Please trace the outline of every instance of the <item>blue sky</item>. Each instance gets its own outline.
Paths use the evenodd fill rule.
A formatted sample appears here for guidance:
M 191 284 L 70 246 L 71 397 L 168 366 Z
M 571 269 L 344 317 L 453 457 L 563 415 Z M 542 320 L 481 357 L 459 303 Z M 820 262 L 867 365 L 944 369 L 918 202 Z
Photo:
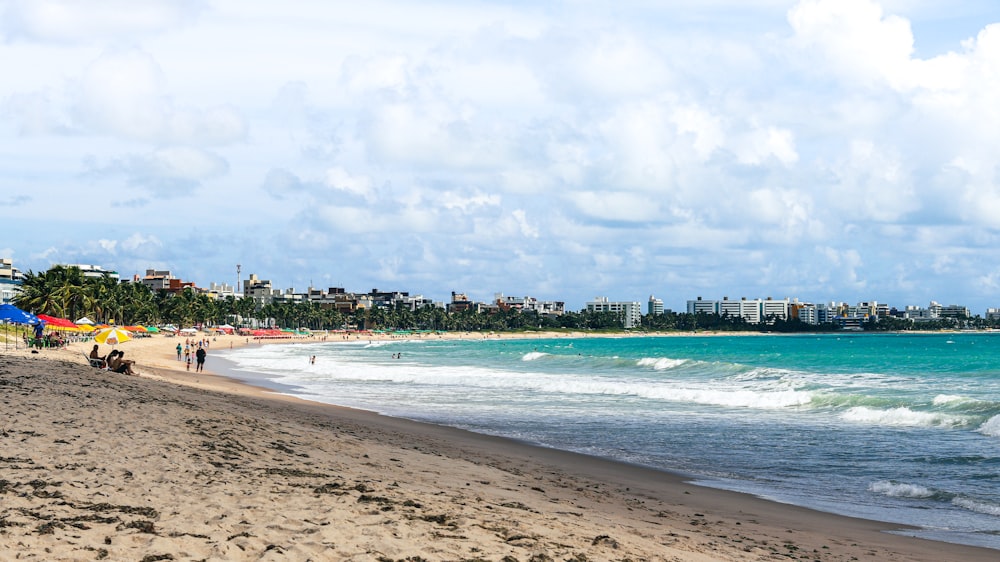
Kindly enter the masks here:
M 788 297 L 819 302 L 877 300 L 893 306 L 964 303 L 976 314 L 1000 305 L 1000 30 L 1000 7 L 994 1 L 869 0 L 436 2 L 0 0 L 0 252 L 22 270 L 44 270 L 54 263 L 92 263 L 130 275 L 163 268 L 200 285 L 236 281 L 236 263 L 281 287 L 404 290 L 445 301 L 453 290 L 487 301 L 496 292 L 559 300 L 575 311 L 594 296 L 643 301 L 652 293 L 677 310 L 690 298 Z

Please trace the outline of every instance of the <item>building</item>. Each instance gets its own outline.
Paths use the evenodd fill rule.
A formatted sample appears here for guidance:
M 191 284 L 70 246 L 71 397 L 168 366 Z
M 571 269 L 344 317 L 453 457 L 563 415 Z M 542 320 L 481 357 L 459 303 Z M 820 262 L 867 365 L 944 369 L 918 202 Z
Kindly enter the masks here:
M 243 295 L 254 299 L 258 310 L 264 306 L 273 302 L 273 295 L 274 291 L 270 280 L 262 280 L 255 274 L 250 274 L 249 278 L 243 281 Z
M 851 306 L 844 303 L 837 305 L 831 304 L 831 308 L 835 306 L 836 310 L 831 321 L 843 329 L 850 330 L 861 330 L 866 323 L 871 322 L 878 322 L 880 313 L 888 315 L 889 309 L 887 305 L 881 305 L 876 301 L 864 301 Z
M 204 290 L 203 292 L 214 299 L 224 299 L 228 297 L 239 299 L 240 295 L 235 290 L 234 286 L 223 283 L 222 284 L 211 282 L 208 289 Z
M 619 301 L 619 302 L 610 301 L 607 297 L 596 297 L 594 301 L 586 302 L 586 309 L 588 313 L 610 312 L 620 315 L 624 328 L 629 329 L 640 325 L 642 312 L 640 303 L 636 302 Z
M 194 282 L 185 282 L 173 276 L 170 271 L 159 271 L 151 269 L 147 269 L 145 275 L 138 281 L 148 288 L 154 293 L 158 293 L 164 291 L 171 293 L 177 293 L 187 288 L 197 289 Z
M 87 264 L 66 264 L 62 266 L 68 268 L 78 268 L 85 278 L 110 278 L 117 282 L 120 281 L 119 273 L 115 271 L 106 270 L 99 266 Z
M 25 276 L 13 265 L 12 260 L 7 258 L 0 258 L 0 304 L 10 304 L 21 289 L 21 284 Z
M 708 314 L 719 314 L 719 301 L 713 300 L 705 300 L 699 295 L 696 300 L 687 300 L 687 314 L 697 314 L 701 313 Z
M 960 305 L 942 305 L 932 300 L 928 307 L 924 308 L 917 306 L 906 306 L 903 312 L 903 317 L 911 320 L 915 322 L 928 322 L 946 318 L 959 320 L 971 318 L 971 312 L 967 307 Z M 989 318 L 989 310 L 995 310 L 990 308 L 987 312 L 987 318 Z
M 656 298 L 651 294 L 647 303 L 647 315 L 660 315 L 664 314 L 664 305 L 662 299 Z
M 565 305 L 563 301 L 543 301 L 531 296 L 518 297 L 510 296 L 506 296 L 502 293 L 495 293 L 493 305 L 497 310 L 517 310 L 523 312 L 535 312 L 541 315 L 559 316 L 564 313 Z

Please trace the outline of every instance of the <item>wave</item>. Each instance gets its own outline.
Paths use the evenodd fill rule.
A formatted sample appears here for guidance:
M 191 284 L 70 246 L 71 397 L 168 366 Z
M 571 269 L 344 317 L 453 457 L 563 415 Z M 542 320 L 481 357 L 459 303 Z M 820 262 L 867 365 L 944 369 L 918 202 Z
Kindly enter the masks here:
M 654 390 L 650 389 L 643 393 L 648 397 L 673 402 L 688 402 L 707 405 L 730 407 L 739 407 L 755 409 L 781 409 L 804 406 L 810 403 L 813 398 L 813 393 L 805 391 L 791 390 L 708 389 L 678 388 L 662 388 Z
M 900 407 L 882 410 L 861 406 L 851 408 L 842 414 L 841 418 L 847 421 L 877 425 L 905 427 L 963 427 L 969 425 L 971 420 L 966 416 L 955 415 L 933 412 L 914 411 L 907 407 Z
M 940 495 L 938 493 L 924 486 L 913 484 L 899 483 L 886 480 L 870 483 L 867 490 L 875 493 L 890 497 L 907 498 L 915 498 L 919 499 L 930 498 Z
M 989 515 L 1000 516 L 1000 505 L 994 503 L 962 497 L 956 497 L 951 501 L 955 505 L 974 512 Z
M 962 396 L 941 394 L 934 397 L 933 402 L 934 406 L 940 406 L 961 404 L 967 402 L 973 401 L 973 400 Z
M 984 422 L 977 430 L 978 432 L 991 437 L 1000 437 L 1000 415 L 995 415 Z
M 522 357 L 522 361 L 532 361 L 551 354 L 543 352 L 529 352 Z
M 641 367 L 651 367 L 655 370 L 665 370 L 674 368 L 685 364 L 690 361 L 683 359 L 657 358 L 642 358 L 637 361 L 637 365 Z

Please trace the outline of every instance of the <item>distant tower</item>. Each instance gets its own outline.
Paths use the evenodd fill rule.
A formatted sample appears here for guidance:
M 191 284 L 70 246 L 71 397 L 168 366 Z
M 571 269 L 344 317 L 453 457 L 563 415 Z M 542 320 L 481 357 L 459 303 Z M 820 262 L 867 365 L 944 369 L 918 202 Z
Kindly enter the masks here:
M 660 315 L 664 314 L 664 309 L 663 300 L 656 298 L 651 294 L 648 301 L 647 310 L 647 314 L 652 315 Z

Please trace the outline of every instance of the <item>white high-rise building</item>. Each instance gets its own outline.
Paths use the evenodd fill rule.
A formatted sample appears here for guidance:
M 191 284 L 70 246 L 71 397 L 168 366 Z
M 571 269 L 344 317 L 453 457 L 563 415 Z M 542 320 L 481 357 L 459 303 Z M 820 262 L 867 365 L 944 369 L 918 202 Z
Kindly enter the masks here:
M 653 295 L 650 295 L 647 306 L 647 314 L 652 315 L 660 315 L 664 314 L 664 307 L 662 299 L 655 298 Z
M 695 300 L 687 300 L 687 314 L 694 314 L 703 313 L 708 314 L 719 314 L 719 301 L 713 300 L 704 300 L 700 296 Z
M 611 301 L 606 297 L 596 297 L 594 301 L 586 303 L 587 312 L 609 312 L 621 314 L 624 328 L 629 329 L 639 325 L 641 322 L 641 305 L 637 302 L 627 302 L 623 301 L 617 302 Z

